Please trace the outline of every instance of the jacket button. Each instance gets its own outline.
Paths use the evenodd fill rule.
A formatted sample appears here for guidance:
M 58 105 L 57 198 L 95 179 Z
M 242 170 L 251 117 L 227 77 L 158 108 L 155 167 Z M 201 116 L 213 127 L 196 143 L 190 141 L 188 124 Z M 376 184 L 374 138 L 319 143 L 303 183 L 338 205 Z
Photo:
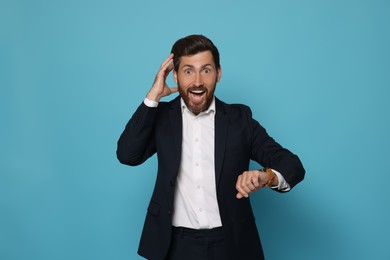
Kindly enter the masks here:
M 171 215 L 172 213 L 172 211 L 170 210 L 168 210 L 168 215 Z

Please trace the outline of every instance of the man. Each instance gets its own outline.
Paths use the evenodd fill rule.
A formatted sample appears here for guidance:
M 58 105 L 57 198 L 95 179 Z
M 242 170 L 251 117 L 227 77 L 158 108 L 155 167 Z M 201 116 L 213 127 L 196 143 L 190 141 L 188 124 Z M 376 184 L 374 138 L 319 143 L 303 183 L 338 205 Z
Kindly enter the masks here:
M 261 245 L 249 199 L 249 194 L 263 187 L 269 187 L 282 192 L 287 192 L 304 178 L 304 169 L 298 157 L 274 141 L 260 124 L 252 118 L 250 109 L 246 106 L 237 104 L 229 105 L 217 99 L 213 94 L 222 74 L 217 47 L 208 39 L 201 35 L 192 35 L 178 40 L 172 47 L 171 55 L 162 63 L 151 89 L 128 123 L 118 142 L 117 155 L 120 162 L 129 165 L 138 165 L 157 152 L 158 170 L 155 186 L 147 212 L 138 253 L 148 259 L 157 260 L 192 260 L 213 259 L 217 260 L 234 259 L 256 260 L 264 258 Z M 177 88 L 170 88 L 166 83 L 166 78 L 172 70 Z M 250 160 L 254 160 L 264 167 L 264 170 L 248 170 Z M 160 102 L 161 98 L 179 91 L 179 96 L 169 102 Z

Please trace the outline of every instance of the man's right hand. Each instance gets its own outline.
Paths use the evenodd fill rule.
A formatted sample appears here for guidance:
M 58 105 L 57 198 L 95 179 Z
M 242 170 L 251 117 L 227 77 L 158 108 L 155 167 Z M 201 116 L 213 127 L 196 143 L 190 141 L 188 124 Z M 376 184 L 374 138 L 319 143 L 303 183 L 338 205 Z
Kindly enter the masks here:
M 146 97 L 150 100 L 157 102 L 159 102 L 159 101 L 162 97 L 167 96 L 178 91 L 178 87 L 173 87 L 171 88 L 167 85 L 166 80 L 167 77 L 174 67 L 173 62 L 173 54 L 170 54 L 168 58 L 163 62 L 155 78 L 153 85 L 148 93 Z

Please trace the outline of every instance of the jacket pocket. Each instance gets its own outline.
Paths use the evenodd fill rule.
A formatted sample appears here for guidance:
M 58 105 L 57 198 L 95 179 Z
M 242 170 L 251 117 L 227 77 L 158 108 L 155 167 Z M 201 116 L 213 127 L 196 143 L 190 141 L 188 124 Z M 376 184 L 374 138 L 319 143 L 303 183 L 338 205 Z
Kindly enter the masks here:
M 160 205 L 157 203 L 153 201 L 151 201 L 148 207 L 147 211 L 151 214 L 155 216 L 158 216 L 160 211 Z

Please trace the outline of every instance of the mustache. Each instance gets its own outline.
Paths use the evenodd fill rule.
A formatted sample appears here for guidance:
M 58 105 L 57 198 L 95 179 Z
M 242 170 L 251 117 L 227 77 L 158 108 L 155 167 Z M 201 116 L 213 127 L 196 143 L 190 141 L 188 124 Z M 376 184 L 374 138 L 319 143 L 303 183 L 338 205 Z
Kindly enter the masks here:
M 205 91 L 208 89 L 203 85 L 199 85 L 201 86 L 195 86 L 188 88 L 188 91 Z

